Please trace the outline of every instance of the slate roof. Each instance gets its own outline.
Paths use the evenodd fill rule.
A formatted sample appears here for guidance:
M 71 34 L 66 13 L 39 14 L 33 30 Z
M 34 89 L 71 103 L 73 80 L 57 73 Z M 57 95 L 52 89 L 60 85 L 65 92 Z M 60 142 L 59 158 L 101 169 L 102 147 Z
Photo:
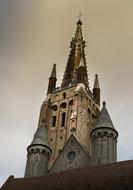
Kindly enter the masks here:
M 133 188 L 133 160 L 129 160 L 131 161 L 124 161 L 111 164 L 96 166 L 87 167 L 68 171 L 42 177 L 22 178 L 13 178 L 13 176 L 9 177 L 9 178 L 5 183 L 1 189 L 2 190 L 88 190 L 132 190 Z
M 106 104 L 107 103 L 103 102 L 103 106 L 101 112 L 100 111 L 100 116 L 99 117 L 95 128 L 107 127 L 110 128 L 115 129 L 109 114 L 107 108 L 106 109 Z
M 47 133 L 47 129 L 45 123 L 41 123 L 39 127 L 37 129 L 34 135 L 34 137 L 29 147 L 33 145 L 39 145 L 37 144 L 41 145 L 44 145 L 48 147 L 49 147 Z

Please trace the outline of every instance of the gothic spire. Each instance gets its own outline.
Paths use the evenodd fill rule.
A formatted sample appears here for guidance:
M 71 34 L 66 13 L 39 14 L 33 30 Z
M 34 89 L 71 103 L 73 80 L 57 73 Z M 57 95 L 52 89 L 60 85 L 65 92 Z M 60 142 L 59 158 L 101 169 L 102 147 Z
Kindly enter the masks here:
M 56 64 L 53 64 L 52 72 L 51 73 L 50 77 L 52 77 L 56 78 Z
M 94 86 L 94 88 L 100 88 L 99 84 L 98 75 L 96 73 L 95 77 Z
M 77 26 L 75 34 L 74 39 L 81 40 L 83 40 L 82 31 L 82 23 L 80 19 L 79 19 L 77 23 Z
M 56 80 L 57 82 L 56 75 L 56 64 L 53 64 L 53 66 L 50 77 L 49 78 L 49 82 L 48 89 L 47 93 L 51 93 L 55 90 L 56 86 Z
M 74 37 L 72 39 L 70 47 L 70 53 L 66 67 L 62 82 L 62 88 L 72 86 L 70 85 L 74 85 L 78 83 L 77 77 L 78 73 L 77 70 L 82 60 L 82 63 L 84 66 L 85 67 L 84 78 L 86 88 L 89 88 L 88 81 L 87 69 L 86 65 L 85 50 L 84 52 L 85 45 L 85 41 L 83 40 L 82 31 L 82 23 L 80 19 L 79 19 L 77 23 L 76 31 Z

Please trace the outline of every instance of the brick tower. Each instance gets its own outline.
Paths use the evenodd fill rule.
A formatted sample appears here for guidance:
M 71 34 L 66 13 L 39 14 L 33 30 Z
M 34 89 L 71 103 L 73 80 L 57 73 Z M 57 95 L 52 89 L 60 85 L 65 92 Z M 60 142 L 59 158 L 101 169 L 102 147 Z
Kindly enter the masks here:
M 76 30 L 75 34 L 71 41 L 70 46 L 70 52 L 66 66 L 62 81 L 61 86 L 57 87 L 56 84 L 57 79 L 56 76 L 56 64 L 53 65 L 52 71 L 49 80 L 47 94 L 46 98 L 41 106 L 40 115 L 38 126 L 39 127 L 41 123 L 46 123 L 48 143 L 52 153 L 47 164 L 49 169 L 49 172 L 53 173 L 59 171 L 90 165 L 94 163 L 92 159 L 97 153 L 93 151 L 94 145 L 92 138 L 98 129 L 95 130 L 96 124 L 100 114 L 100 90 L 98 78 L 98 75 L 95 76 L 94 87 L 92 91 L 89 86 L 86 60 L 85 53 L 85 42 L 83 38 L 82 31 L 82 23 L 80 18 L 77 23 Z M 96 146 L 100 147 L 100 145 L 95 143 Z M 112 127 L 110 130 L 115 131 Z M 117 161 L 115 159 L 111 161 Z M 110 149 L 110 145 L 108 148 Z M 30 149 L 29 147 L 28 153 Z

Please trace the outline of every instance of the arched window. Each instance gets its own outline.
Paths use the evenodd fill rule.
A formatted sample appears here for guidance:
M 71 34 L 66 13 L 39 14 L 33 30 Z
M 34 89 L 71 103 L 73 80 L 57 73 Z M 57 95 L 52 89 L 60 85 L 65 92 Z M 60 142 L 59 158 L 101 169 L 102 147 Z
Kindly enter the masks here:
M 92 113 L 92 119 L 94 120 L 96 118 L 94 113 L 93 115 Z
M 65 109 L 67 104 L 64 102 L 60 105 L 61 110 L 62 109 Z
M 101 137 L 101 133 L 100 132 L 96 135 L 99 137 Z
M 52 127 L 55 127 L 56 125 L 56 116 L 53 116 L 52 119 Z
M 107 136 L 108 136 L 108 133 L 107 132 L 103 132 L 105 133 L 102 135 Z
M 89 107 L 88 109 L 88 113 L 91 114 L 91 111 Z
M 58 108 L 57 105 L 53 105 L 52 108 L 53 111 L 57 111 Z
M 65 122 L 66 114 L 67 113 L 63 112 L 61 118 L 61 127 L 64 127 L 65 126 Z
M 69 103 L 69 106 L 73 106 L 73 101 L 72 99 Z

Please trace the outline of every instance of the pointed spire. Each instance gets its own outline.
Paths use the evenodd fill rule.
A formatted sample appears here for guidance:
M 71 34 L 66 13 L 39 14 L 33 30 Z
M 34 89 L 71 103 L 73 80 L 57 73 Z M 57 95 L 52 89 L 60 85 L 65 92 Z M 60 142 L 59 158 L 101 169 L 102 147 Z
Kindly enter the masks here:
M 99 83 L 98 76 L 96 73 L 95 78 L 93 90 L 93 96 L 96 102 L 96 103 L 100 105 L 100 87 Z
M 50 77 L 52 77 L 56 78 L 56 64 L 53 64 L 53 67 Z
M 98 77 L 97 73 L 95 76 L 94 87 L 95 88 L 100 88 Z
M 56 80 L 57 82 L 56 75 L 56 64 L 53 64 L 53 66 L 51 74 L 49 78 L 49 82 L 48 89 L 47 93 L 51 93 L 55 90 L 56 86 Z
M 83 40 L 82 31 L 82 23 L 80 19 L 79 19 L 77 23 L 76 31 L 74 37 L 72 39 L 70 49 L 71 47 L 70 53 L 66 67 L 62 82 L 62 85 L 61 83 L 62 88 L 67 87 L 71 86 L 69 85 L 74 85 L 78 83 L 77 78 L 78 73 L 77 72 L 77 68 L 82 65 L 84 65 L 85 69 L 84 75 L 85 83 L 86 88 L 89 88 L 88 79 L 87 69 L 86 64 L 85 52 L 84 51 L 85 45 L 85 41 Z
M 106 106 L 106 102 L 103 102 L 103 106 L 98 120 L 96 125 L 95 129 L 98 128 L 102 128 L 100 127 L 104 128 L 103 127 L 107 128 L 111 128 L 114 129 L 114 126 L 111 119 L 107 109 Z
M 36 133 L 35 131 L 34 137 L 30 145 L 30 146 L 35 145 L 40 145 L 45 146 L 50 149 L 48 142 L 47 131 L 47 129 L 45 123 L 43 123 L 45 122 L 41 123 L 39 127 L 38 126 Z

